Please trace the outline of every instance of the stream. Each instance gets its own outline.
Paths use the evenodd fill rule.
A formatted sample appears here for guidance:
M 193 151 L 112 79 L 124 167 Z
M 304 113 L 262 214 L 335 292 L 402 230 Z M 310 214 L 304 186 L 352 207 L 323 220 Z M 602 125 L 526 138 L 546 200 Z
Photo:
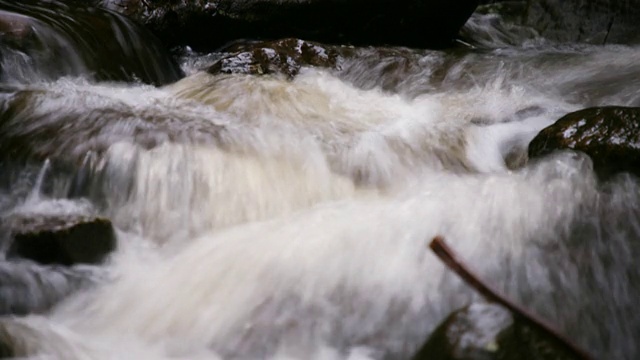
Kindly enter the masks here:
M 209 74 L 203 71 L 221 56 L 182 50 L 178 58 L 180 71 L 152 58 L 156 50 L 140 48 L 147 42 L 121 17 L 113 15 L 111 28 L 138 52 L 149 81 L 132 77 L 127 81 L 93 72 L 81 55 L 86 49 L 54 32 L 40 31 L 42 23 L 29 24 L 38 45 L 31 51 L 1 43 L 0 112 L 4 154 L 0 161 L 0 215 L 87 212 L 111 219 L 116 230 L 118 247 L 103 265 L 80 265 L 49 272 L 32 262 L 4 258 L 11 236 L 0 225 L 0 274 L 30 272 L 21 291 L 0 288 L 0 296 L 34 303 L 73 288 L 79 289 L 49 310 L 27 315 L 0 317 L 0 330 L 31 359 L 283 359 L 354 360 L 409 359 L 448 313 L 481 298 L 445 267 L 427 246 L 439 234 L 476 272 L 510 298 L 548 320 L 598 359 L 638 359 L 640 269 L 634 261 L 640 254 L 640 185 L 635 177 L 623 173 L 605 182 L 598 181 L 588 156 L 567 150 L 528 162 L 527 145 L 538 132 L 567 113 L 587 107 L 609 105 L 640 106 L 640 46 L 560 44 L 545 39 L 522 27 L 510 32 L 499 15 L 475 13 L 465 27 L 466 43 L 447 50 L 356 47 L 354 56 L 341 58 L 336 69 L 304 67 L 294 79 L 276 75 Z M 51 55 L 68 59 L 61 68 L 46 58 Z

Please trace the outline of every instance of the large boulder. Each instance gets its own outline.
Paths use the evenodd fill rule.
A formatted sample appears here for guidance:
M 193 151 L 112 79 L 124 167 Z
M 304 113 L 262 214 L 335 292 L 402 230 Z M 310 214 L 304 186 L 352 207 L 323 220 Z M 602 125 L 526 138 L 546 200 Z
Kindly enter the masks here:
M 30 0 L 18 1 L 0 0 L 0 53 L 2 53 L 3 66 L 0 66 L 0 75 L 11 80 L 52 80 L 62 76 L 87 76 L 97 80 L 136 81 L 159 85 L 174 82 L 182 76 L 180 68 L 160 42 L 149 31 L 118 13 L 95 7 L 81 1 Z M 12 79 L 16 74 L 27 78 Z
M 450 45 L 460 28 L 476 8 L 478 0 L 461 0 L 453 2 L 448 0 L 314 0 L 306 1 L 288 0 L 284 1 L 272 0 L 197 0 L 193 1 L 147 0 L 102 0 L 104 6 L 121 12 L 144 24 L 169 45 L 188 45 L 197 50 L 207 50 L 214 49 L 236 39 L 274 39 L 288 37 L 295 37 L 329 43 L 377 45 L 382 44 L 400 45 L 414 47 L 442 47 Z
M 534 158 L 546 155 L 556 150 L 566 149 L 584 152 L 592 159 L 596 171 L 602 178 L 620 172 L 629 172 L 640 176 L 640 108 L 610 106 L 585 109 L 567 114 L 552 125 L 542 130 L 531 142 L 528 150 L 529 158 Z
M 495 304 L 474 303 L 451 314 L 433 333 L 416 355 L 412 360 L 560 360 L 579 359 L 573 354 L 567 351 L 557 339 L 530 326 L 525 322 L 516 318 L 507 310 Z
M 640 0 L 593 0 L 589 1 L 579 0 L 530 0 L 526 15 L 526 23 L 535 28 L 546 38 L 563 42 L 584 42 L 596 44 L 610 43 L 633 44 L 640 42 L 640 24 L 638 20 L 640 16 Z

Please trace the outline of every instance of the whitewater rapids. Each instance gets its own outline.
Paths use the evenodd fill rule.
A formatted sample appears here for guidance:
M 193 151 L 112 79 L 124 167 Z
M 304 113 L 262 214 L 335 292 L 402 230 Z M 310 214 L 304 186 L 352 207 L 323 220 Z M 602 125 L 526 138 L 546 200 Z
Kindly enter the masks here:
M 526 145 L 538 131 L 564 114 L 590 104 L 638 102 L 637 89 L 615 86 L 615 77 L 601 75 L 605 66 L 624 74 L 637 74 L 633 61 L 640 49 L 620 48 L 591 49 L 517 50 L 449 59 L 448 76 L 434 83 L 433 62 L 444 66 L 435 54 L 424 55 L 425 73 L 411 75 L 394 89 L 369 85 L 382 73 L 345 63 L 343 73 L 306 69 L 293 82 L 279 77 L 217 76 L 197 72 L 167 87 L 99 83 L 73 78 L 7 86 L 0 97 L 8 136 L 29 143 L 30 154 L 80 164 L 87 180 L 80 192 L 118 227 L 118 250 L 105 266 L 106 275 L 45 314 L 2 318 L 0 338 L 11 341 L 20 356 L 36 359 L 409 359 L 438 323 L 450 312 L 477 298 L 426 248 L 431 238 L 440 234 L 483 277 L 522 304 L 553 322 L 591 352 L 617 359 L 633 359 L 639 350 L 632 339 L 640 327 L 640 318 L 634 313 L 638 297 L 637 254 L 639 190 L 636 179 L 624 174 L 605 184 L 598 183 L 588 157 L 567 151 L 533 162 L 526 160 Z M 76 174 L 51 174 L 43 200 L 68 197 Z M 4 204 L 15 204 L 11 189 L 25 186 L 21 178 L 3 189 Z M 543 75 L 528 77 L 519 64 L 526 59 Z M 622 50 L 631 61 L 610 62 Z M 587 73 L 595 73 L 593 83 L 584 80 Z M 7 205 L 3 215 L 16 210 Z M 556 61 L 561 56 L 575 61 Z

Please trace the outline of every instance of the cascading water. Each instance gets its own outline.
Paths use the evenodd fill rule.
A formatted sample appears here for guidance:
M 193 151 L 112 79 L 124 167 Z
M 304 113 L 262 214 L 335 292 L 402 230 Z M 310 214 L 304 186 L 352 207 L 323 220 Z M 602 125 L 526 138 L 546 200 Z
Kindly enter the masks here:
M 5 155 L 0 163 L 0 210 L 5 219 L 29 206 L 36 185 L 42 201 L 55 201 L 58 211 L 71 211 L 71 198 L 83 198 L 118 228 L 118 249 L 97 274 L 74 268 L 73 275 L 91 279 L 90 284 L 43 314 L 0 318 L 0 340 L 11 343 L 17 355 L 29 358 L 92 359 L 409 359 L 437 324 L 449 313 L 476 297 L 427 250 L 428 240 L 440 234 L 484 277 L 514 299 L 555 324 L 598 358 L 636 359 L 640 353 L 635 337 L 640 331 L 636 307 L 640 292 L 640 272 L 634 261 L 640 254 L 639 187 L 636 179 L 626 174 L 600 184 L 586 155 L 564 152 L 527 163 L 526 147 L 535 134 L 567 112 L 591 105 L 636 105 L 640 102 L 638 47 L 558 45 L 527 36 L 516 46 L 491 32 L 503 30 L 477 14 L 466 33 L 478 34 L 483 50 L 419 51 L 404 49 L 377 54 L 374 49 L 356 49 L 357 56 L 342 60 L 339 70 L 304 69 L 293 81 L 276 76 L 210 75 L 190 67 L 208 57 L 183 59 L 188 77 L 160 89 L 140 84 L 98 83 L 86 76 L 5 83 L 0 90 L 0 148 Z M 60 272 L 34 271 L 52 291 L 42 290 L 44 298 L 72 286 L 71 280 L 59 281 Z M 0 273 L 36 265 L 4 261 Z M 17 62 L 3 72 L 16 75 L 24 68 Z M 48 170 L 38 166 L 49 157 Z
M 1 0 L 0 5 L 0 75 L 3 83 L 49 81 L 65 76 L 83 76 L 99 80 L 134 80 L 146 83 L 161 84 L 173 82 L 180 77 L 180 70 L 168 56 L 167 52 L 150 33 L 123 16 L 106 10 L 89 7 L 85 4 L 63 3 L 55 1 L 25 0 L 21 1 Z

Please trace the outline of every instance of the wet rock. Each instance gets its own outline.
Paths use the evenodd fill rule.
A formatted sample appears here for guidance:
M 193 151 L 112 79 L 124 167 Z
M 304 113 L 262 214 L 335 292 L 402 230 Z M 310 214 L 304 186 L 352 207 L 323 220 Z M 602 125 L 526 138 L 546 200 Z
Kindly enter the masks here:
M 16 80 L 39 80 L 43 78 L 51 80 L 64 76 L 87 76 L 99 80 L 122 81 L 138 81 L 159 85 L 174 82 L 182 76 L 181 70 L 160 42 L 148 30 L 119 14 L 92 6 L 87 1 L 56 1 L 36 0 L 14 1 L 0 0 L 0 51 L 2 55 L 4 76 L 26 73 L 35 73 L 30 77 Z
M 509 311 L 497 305 L 476 303 L 453 313 L 438 327 L 412 360 L 550 360 L 577 359 L 567 352 L 557 340 L 530 327 L 524 322 L 514 318 Z
M 550 126 L 542 130 L 530 143 L 528 151 L 529 158 L 534 158 L 546 155 L 556 150 L 565 149 L 580 151 L 589 155 L 594 164 L 594 168 L 599 175 L 606 178 L 610 175 L 621 172 L 629 172 L 640 176 L 640 108 L 620 107 L 597 107 L 580 110 L 566 115 Z
M 585 42 L 595 44 L 611 43 L 626 44 L 637 44 L 640 40 L 640 26 L 637 20 L 640 16 L 640 0 L 594 0 L 590 1 L 572 0 L 534 0 L 529 2 L 526 19 L 527 24 L 536 28 L 544 37 L 563 42 Z
M 92 283 L 93 274 L 95 270 L 88 267 L 81 268 L 77 267 L 70 268 L 59 266 L 44 266 L 28 261 L 2 261 L 0 265 L 0 315 L 23 315 L 35 313 L 42 313 L 50 309 L 66 297 L 79 289 Z M 0 354 L 2 354 L 1 345 L 0 346 Z
M 227 54 L 205 70 L 211 74 L 249 74 L 253 75 L 274 74 L 281 74 L 291 78 L 296 76 L 302 67 L 315 67 L 338 71 L 346 78 L 359 77 L 356 73 L 365 68 L 371 71 L 378 71 L 386 76 L 372 77 L 371 83 L 359 85 L 366 89 L 378 87 L 387 90 L 393 91 L 397 89 L 398 84 L 410 76 L 416 76 L 423 70 L 419 62 L 424 53 L 406 48 L 336 46 L 290 38 L 280 40 L 261 42 L 252 41 L 240 42 L 220 50 Z
M 169 45 L 188 45 L 197 50 L 211 50 L 237 39 L 274 39 L 288 37 L 295 37 L 328 43 L 379 45 L 384 44 L 418 47 L 441 47 L 450 45 L 457 32 L 477 6 L 478 0 L 462 0 L 454 2 L 446 0 L 380 0 L 376 1 L 356 0 L 322 0 L 300 1 L 252 0 L 248 1 L 222 0 L 171 1 L 167 0 L 102 0 L 104 6 L 123 13 L 144 24 Z
M 0 37 L 1 35 L 4 41 L 5 38 L 16 39 L 20 39 L 26 36 L 31 33 L 33 24 L 30 18 L 22 16 L 18 14 L 5 12 L 0 12 Z
M 499 349 L 498 336 L 501 332 L 513 325 L 513 319 L 509 311 L 497 305 L 481 304 L 476 303 L 451 314 L 432 334 L 425 344 L 413 359 L 418 360 L 428 359 L 433 360 L 474 359 L 497 359 L 496 355 Z
M 6 359 L 13 358 L 15 355 L 10 344 L 8 340 L 3 339 L 3 337 L 1 333 L 3 331 L 0 331 L 0 359 Z
M 116 237 L 111 222 L 107 219 L 85 214 L 58 212 L 53 211 L 45 213 L 29 212 L 13 215 L 7 219 L 8 227 L 13 235 L 13 239 L 7 253 L 9 258 L 19 258 L 30 259 L 42 264 L 59 264 L 63 265 L 84 264 L 96 264 L 101 262 L 116 248 Z
M 240 44 L 224 50 L 233 54 L 223 58 L 207 69 L 208 73 L 215 74 L 223 73 L 228 74 L 251 74 L 255 75 L 268 74 L 282 74 L 290 78 L 298 74 L 301 67 L 308 66 L 330 68 L 336 67 L 339 52 L 333 47 L 292 38 L 266 42 Z

